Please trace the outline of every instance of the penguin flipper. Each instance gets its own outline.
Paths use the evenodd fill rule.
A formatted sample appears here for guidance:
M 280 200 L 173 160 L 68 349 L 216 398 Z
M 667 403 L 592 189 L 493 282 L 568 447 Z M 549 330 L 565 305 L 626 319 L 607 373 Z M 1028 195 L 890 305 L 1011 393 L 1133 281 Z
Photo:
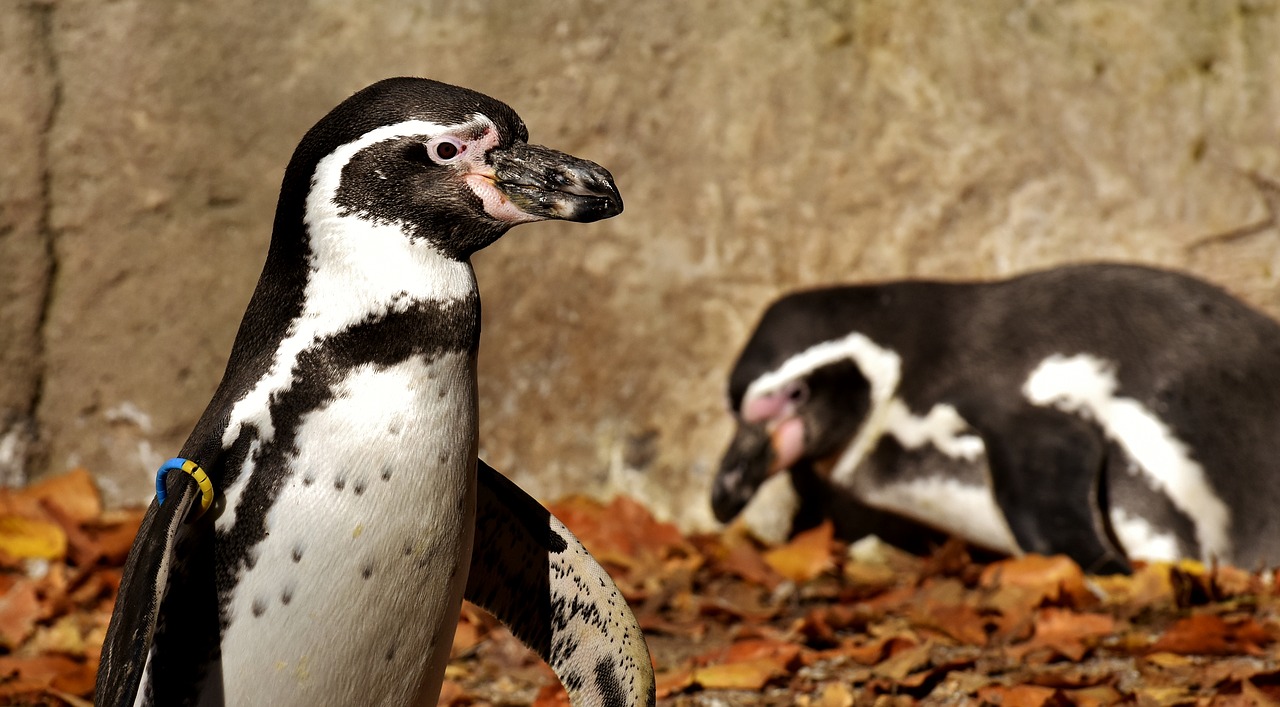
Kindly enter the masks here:
M 155 633 L 160 605 L 163 598 L 173 560 L 176 537 L 191 509 L 202 495 L 195 480 L 189 474 L 169 474 L 166 479 L 168 495 L 166 503 L 162 505 L 153 500 L 144 517 L 125 564 L 113 614 L 104 640 L 95 688 L 95 705 L 114 707 L 134 704 Z
M 465 597 L 490 612 L 549 664 L 566 688 L 574 707 L 634 707 L 655 705 L 655 681 L 646 641 L 630 608 L 607 573 L 558 519 L 520 488 L 482 461 L 477 461 L 478 483 L 475 542 Z
M 1102 574 L 1131 572 L 1131 567 L 1111 535 L 1105 500 L 1105 471 L 1107 448 L 1103 433 L 1084 419 L 1052 408 L 1029 407 L 1012 412 L 994 427 L 976 423 L 985 445 L 995 499 L 1006 519 L 1020 550 L 1041 554 L 1065 554 L 1077 562 L 1086 572 Z

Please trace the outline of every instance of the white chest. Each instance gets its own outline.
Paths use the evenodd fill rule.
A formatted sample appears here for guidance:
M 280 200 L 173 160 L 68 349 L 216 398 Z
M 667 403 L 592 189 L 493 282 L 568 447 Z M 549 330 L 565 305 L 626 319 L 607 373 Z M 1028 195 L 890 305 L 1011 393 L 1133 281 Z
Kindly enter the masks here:
M 892 511 L 964 538 L 980 546 L 993 550 L 1016 554 L 1018 548 L 1002 512 L 997 504 L 989 484 L 973 484 L 939 475 L 919 477 L 908 481 L 890 484 L 865 492 L 865 501 L 870 505 Z
M 288 479 L 266 517 L 266 534 L 235 589 L 230 606 L 231 621 L 223 640 L 223 674 L 229 704 L 413 704 L 419 694 L 434 694 L 441 681 L 467 575 L 474 527 L 476 435 L 476 395 L 474 371 L 466 353 L 445 354 L 428 363 L 416 358 L 384 369 L 368 366 L 353 369 L 337 387 L 334 400 L 302 417 Z

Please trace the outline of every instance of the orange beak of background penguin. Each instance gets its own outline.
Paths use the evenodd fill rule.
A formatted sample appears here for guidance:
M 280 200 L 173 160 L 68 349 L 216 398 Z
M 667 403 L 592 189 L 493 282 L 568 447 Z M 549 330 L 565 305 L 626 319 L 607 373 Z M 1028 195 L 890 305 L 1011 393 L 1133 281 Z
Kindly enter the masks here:
M 484 203 L 486 212 L 498 220 L 513 224 L 549 219 L 583 222 L 592 222 L 618 215 L 624 207 L 611 173 L 599 165 L 544 146 L 517 143 L 508 147 L 490 149 L 487 154 L 488 164 L 466 175 L 466 182 Z

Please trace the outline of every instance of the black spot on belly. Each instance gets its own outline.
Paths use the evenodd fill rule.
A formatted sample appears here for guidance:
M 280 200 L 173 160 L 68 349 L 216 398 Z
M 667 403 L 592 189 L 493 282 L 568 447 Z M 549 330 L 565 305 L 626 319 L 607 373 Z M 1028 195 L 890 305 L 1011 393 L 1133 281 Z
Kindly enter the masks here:
M 384 657 L 387 662 L 391 662 L 394 658 L 396 653 L 396 647 L 393 643 L 387 650 Z
M 392 469 L 389 465 L 383 468 L 381 473 L 381 477 L 383 481 L 389 481 L 392 473 Z
M 438 457 L 439 463 L 443 464 L 448 461 L 450 456 L 448 452 L 441 452 Z
M 443 387 L 441 387 L 438 392 L 438 397 L 443 399 L 446 395 L 447 389 Z
M 353 490 L 356 495 L 362 495 L 366 487 L 364 480 L 357 480 L 353 486 Z
M 287 588 L 282 591 L 280 599 L 283 605 L 288 605 L 291 601 L 293 594 L 292 588 Z
M 265 599 L 257 598 L 252 602 L 251 609 L 252 612 L 255 617 L 261 617 L 265 612 L 267 607 Z
M 370 579 L 373 573 L 373 566 L 371 563 L 367 564 L 362 568 L 361 573 L 362 578 L 366 580 Z
M 295 545 L 292 551 L 291 556 L 293 563 L 298 563 L 302 559 L 303 553 L 301 545 Z
M 399 423 L 394 423 L 388 426 L 388 433 L 393 436 L 398 436 L 401 430 L 401 427 Z
M 403 552 L 404 556 L 410 556 L 413 551 L 413 546 L 411 542 L 406 542 L 403 547 Z
M 335 490 L 341 491 L 345 488 L 346 482 L 345 478 L 341 477 L 337 477 L 334 482 L 334 486 Z
M 303 475 L 302 482 L 304 486 L 309 486 L 313 484 L 315 480 L 315 476 L 311 474 Z

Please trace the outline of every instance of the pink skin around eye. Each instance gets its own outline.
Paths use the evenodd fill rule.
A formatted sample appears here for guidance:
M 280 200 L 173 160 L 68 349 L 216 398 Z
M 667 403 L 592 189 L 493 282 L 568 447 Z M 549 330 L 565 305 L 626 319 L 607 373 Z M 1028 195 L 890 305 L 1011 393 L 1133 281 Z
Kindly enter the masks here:
M 464 177 L 464 181 L 482 201 L 486 212 L 497 220 L 511 224 L 518 224 L 541 220 L 542 217 L 527 214 L 515 205 L 495 186 L 493 170 L 483 162 L 484 154 L 498 143 L 498 134 L 491 128 L 471 144 L 476 148 L 466 158 L 471 164 L 471 170 Z M 466 151 L 468 146 L 464 144 L 462 149 Z
M 788 390 L 784 389 L 748 400 L 743 407 L 741 418 L 749 424 L 764 424 L 768 426 L 774 457 L 770 464 L 769 473 L 789 468 L 802 457 L 804 450 L 804 432 L 803 421 L 793 413 L 794 402 Z
M 777 391 L 748 400 L 742 409 L 742 419 L 749 424 L 759 424 L 778 417 L 784 413 L 790 401 L 788 395 L 783 391 Z

